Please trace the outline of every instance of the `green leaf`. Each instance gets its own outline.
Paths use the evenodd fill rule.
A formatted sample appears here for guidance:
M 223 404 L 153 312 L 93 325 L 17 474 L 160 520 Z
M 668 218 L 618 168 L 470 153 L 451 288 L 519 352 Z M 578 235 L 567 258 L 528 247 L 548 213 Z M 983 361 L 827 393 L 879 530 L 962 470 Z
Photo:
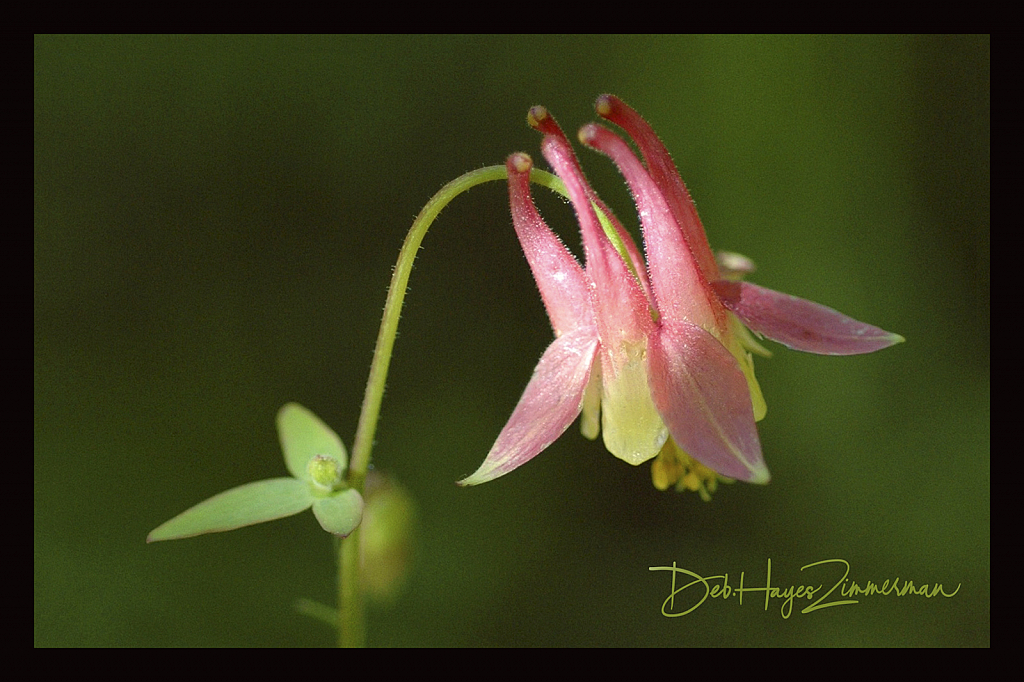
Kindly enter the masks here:
M 147 538 L 147 542 L 185 538 L 207 533 L 224 531 L 290 516 L 306 510 L 313 504 L 314 498 L 309 482 L 288 477 L 264 480 L 251 483 L 228 490 L 198 504 L 166 522 L 151 532 Z
M 337 460 L 343 472 L 347 467 L 347 452 L 341 440 L 336 433 L 309 410 L 296 403 L 288 403 L 279 410 L 277 417 L 277 428 L 288 471 L 295 477 L 304 480 L 309 480 L 307 466 L 310 459 L 317 455 L 327 455 Z
M 334 494 L 329 497 L 316 499 L 312 504 L 314 514 L 324 530 L 342 537 L 346 537 L 359 525 L 362 518 L 364 504 L 363 499 L 356 489 L 348 489 Z

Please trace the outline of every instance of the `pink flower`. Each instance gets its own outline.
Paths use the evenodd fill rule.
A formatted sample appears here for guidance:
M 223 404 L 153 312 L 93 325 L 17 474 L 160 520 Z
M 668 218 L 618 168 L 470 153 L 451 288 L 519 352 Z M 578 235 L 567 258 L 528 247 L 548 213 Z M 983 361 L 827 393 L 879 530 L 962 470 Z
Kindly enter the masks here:
M 715 260 L 692 201 L 668 153 L 647 122 L 621 100 L 606 94 L 597 99 L 597 114 L 626 130 L 644 157 L 643 164 L 620 137 L 598 124 L 587 124 L 579 132 L 580 142 L 609 156 L 622 173 L 633 194 L 641 220 L 647 259 L 645 264 L 636 245 L 586 181 L 566 136 L 542 106 L 531 109 L 529 123 L 543 134 L 542 153 L 565 184 L 579 219 L 586 262 L 585 271 L 544 222 L 532 202 L 529 186 L 530 158 L 521 152 L 508 157 L 507 168 L 513 222 L 557 337 L 543 355 L 516 409 L 478 471 L 459 483 L 470 486 L 492 480 L 526 463 L 559 437 L 582 411 L 583 435 L 594 439 L 600 431 L 609 452 L 635 466 L 656 458 L 653 470 L 654 484 L 663 490 L 673 483 L 706 493 L 703 482 L 713 486 L 716 474 L 755 483 L 769 482 L 755 423 L 767 410 L 754 374 L 750 351 L 767 354 L 746 329 L 802 351 L 841 355 L 871 352 L 902 341 L 902 337 L 852 319 L 822 305 L 738 281 L 753 265 L 743 257 L 727 253 L 720 264 Z

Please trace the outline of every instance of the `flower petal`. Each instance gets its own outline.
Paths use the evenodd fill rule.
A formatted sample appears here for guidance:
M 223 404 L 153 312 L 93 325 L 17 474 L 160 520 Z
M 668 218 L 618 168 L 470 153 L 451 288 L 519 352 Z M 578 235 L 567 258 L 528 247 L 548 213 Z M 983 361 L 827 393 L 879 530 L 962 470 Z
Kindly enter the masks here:
M 258 481 L 227 490 L 196 505 L 154 529 L 147 538 L 147 542 L 185 538 L 207 533 L 226 531 L 290 516 L 308 509 L 313 503 L 314 497 L 308 482 L 294 478 L 287 477 Z
M 717 299 L 695 258 L 684 232 L 680 228 L 660 189 L 624 141 L 609 130 L 596 124 L 587 124 L 580 129 L 579 138 L 581 142 L 607 155 L 616 165 L 624 177 L 633 195 L 642 224 L 650 278 L 659 315 L 676 320 L 685 320 L 699 325 L 720 336 L 727 334 L 727 314 Z
M 649 299 L 653 301 L 653 296 L 646 269 L 644 258 L 632 237 L 608 206 L 600 198 L 589 184 L 584 181 L 584 187 L 592 204 L 599 210 L 597 216 L 609 237 L 617 246 L 622 245 L 620 251 L 629 261 L 631 271 L 639 281 Z M 533 106 L 528 114 L 528 124 L 543 134 L 567 139 L 561 128 L 544 106 Z M 584 177 L 579 161 L 570 145 L 571 161 L 578 176 Z M 604 219 L 608 220 L 609 226 L 603 226 Z M 617 237 L 612 236 L 613 231 Z
M 594 362 L 591 371 L 591 376 L 585 390 L 581 411 L 581 432 L 583 436 L 590 440 L 596 439 L 600 432 L 600 419 L 601 397 L 603 386 L 600 362 Z
M 731 282 L 722 280 L 712 284 L 723 304 L 741 319 L 749 329 L 796 350 L 829 355 L 849 355 L 873 352 L 904 341 L 902 336 L 856 320 L 823 305 L 745 282 Z
M 517 153 L 510 156 L 507 161 L 509 195 L 514 227 L 540 292 L 556 336 L 583 325 L 594 325 L 594 316 L 587 276 L 578 262 L 542 219 L 531 198 L 529 177 L 532 161 L 527 154 Z
M 546 134 L 542 141 L 542 153 L 565 184 L 579 221 L 586 259 L 586 270 L 592 282 L 596 300 L 595 310 L 602 343 L 613 348 L 622 340 L 640 341 L 652 326 L 650 303 L 642 287 L 601 227 L 589 198 L 593 191 L 579 169 L 569 141 L 562 135 Z
M 674 440 L 688 454 L 705 465 L 726 476 L 754 483 L 767 483 L 770 477 L 764 462 L 754 420 L 747 381 L 733 357 L 723 345 L 708 332 L 687 322 L 665 321 L 651 338 L 648 354 L 648 364 L 652 396 Z
M 601 418 L 603 441 L 609 452 L 626 462 L 635 466 L 647 461 L 658 454 L 668 437 L 668 430 L 652 398 L 646 356 L 646 341 L 638 344 L 623 340 L 612 352 L 603 344 L 601 350 L 602 377 Z
M 546 350 L 509 421 L 503 429 L 485 460 L 476 472 L 459 482 L 459 485 L 475 485 L 495 479 L 524 464 L 542 451 L 562 434 L 580 413 L 584 394 L 599 345 L 596 328 L 592 327 L 581 327 L 560 336 Z
M 723 251 L 717 251 L 715 256 L 721 278 L 730 281 L 740 281 L 747 275 L 755 272 L 756 266 L 752 260 L 744 255 L 733 252 Z
M 566 186 L 579 219 L 587 260 L 587 272 L 594 285 L 596 314 L 600 340 L 602 394 L 600 403 L 602 431 L 605 445 L 612 454 L 636 466 L 657 455 L 667 436 L 667 430 L 650 396 L 644 357 L 648 334 L 654 329 L 649 301 L 640 283 L 631 274 L 626 263 L 599 224 L 589 199 L 593 193 L 578 167 L 569 142 L 559 130 L 557 134 L 547 134 L 542 143 L 542 151 Z M 588 419 L 585 429 L 588 433 L 594 432 Z
M 618 125 L 630 135 L 642 154 L 650 176 L 661 191 L 685 237 L 704 277 L 710 280 L 716 279 L 717 267 L 703 227 L 691 198 L 668 151 L 649 123 L 623 101 L 612 95 L 600 95 L 595 104 L 597 114 Z

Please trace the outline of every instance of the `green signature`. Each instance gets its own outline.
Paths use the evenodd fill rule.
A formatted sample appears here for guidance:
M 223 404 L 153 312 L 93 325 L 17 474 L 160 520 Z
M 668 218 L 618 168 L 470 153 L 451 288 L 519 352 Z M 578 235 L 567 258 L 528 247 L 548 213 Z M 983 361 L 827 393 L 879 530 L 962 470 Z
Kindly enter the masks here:
M 824 583 L 777 586 L 772 584 L 772 563 L 770 557 L 767 561 L 767 573 L 763 586 L 747 586 L 745 571 L 740 573 L 738 586 L 731 585 L 729 574 L 704 577 L 677 565 L 648 567 L 650 571 L 671 571 L 671 590 L 661 607 L 661 613 L 668 618 L 691 614 L 709 598 L 727 600 L 736 596 L 741 606 L 745 593 L 763 593 L 766 612 L 772 600 L 782 600 L 780 611 L 783 618 L 789 619 L 795 604 L 807 603 L 799 612 L 805 614 L 829 607 L 857 604 L 860 600 L 852 597 L 881 595 L 902 597 L 910 595 L 931 598 L 939 595 L 949 598 L 957 594 L 961 586 L 960 582 L 951 593 L 947 593 L 942 583 L 915 584 L 913 580 L 887 579 L 880 583 L 869 581 L 863 586 L 849 578 L 851 564 L 843 559 L 828 559 L 804 565 L 800 570 L 816 576 L 824 575 L 829 579 Z M 825 585 L 831 585 L 826 591 Z

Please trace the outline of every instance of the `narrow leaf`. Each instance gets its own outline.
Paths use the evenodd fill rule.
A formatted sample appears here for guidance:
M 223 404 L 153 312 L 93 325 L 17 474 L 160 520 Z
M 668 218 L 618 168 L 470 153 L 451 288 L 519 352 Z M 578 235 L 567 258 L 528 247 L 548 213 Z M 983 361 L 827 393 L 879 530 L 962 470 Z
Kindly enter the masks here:
M 147 542 L 185 538 L 207 533 L 226 531 L 293 515 L 310 508 L 314 499 L 308 482 L 289 477 L 259 481 L 240 486 L 221 493 L 198 504 L 166 522 L 151 532 L 147 538 Z

